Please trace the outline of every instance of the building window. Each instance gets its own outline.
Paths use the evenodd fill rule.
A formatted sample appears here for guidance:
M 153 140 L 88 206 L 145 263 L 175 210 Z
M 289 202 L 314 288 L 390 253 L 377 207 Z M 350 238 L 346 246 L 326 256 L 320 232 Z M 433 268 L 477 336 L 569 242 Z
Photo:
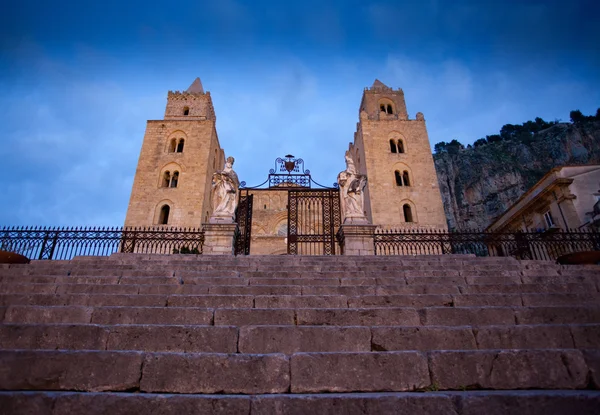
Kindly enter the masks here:
M 397 152 L 399 153 L 403 153 L 405 152 L 404 148 L 403 141 L 399 139 L 397 143 Z
M 544 219 L 548 228 L 555 226 L 555 224 L 552 217 L 551 213 L 549 210 L 544 213 L 544 215 L 543 213 Z
M 396 170 L 395 173 L 395 178 L 397 187 L 398 186 L 402 186 L 402 177 L 400 172 Z
M 169 215 L 170 211 L 170 207 L 167 205 L 163 205 L 161 208 L 159 218 L 159 224 L 165 225 L 168 224 Z
M 189 107 L 185 106 L 187 107 L 184 107 L 183 114 L 184 116 L 188 116 L 189 114 Z
M 408 223 L 413 222 L 412 210 L 409 204 L 404 204 L 403 207 L 404 220 Z
M 170 187 L 172 188 L 176 188 L 178 183 L 179 172 L 177 171 L 175 171 L 172 176 L 171 178 Z
M 392 105 L 388 104 L 387 107 L 387 114 L 393 114 Z
M 177 146 L 177 152 L 179 153 L 183 152 L 184 144 L 184 140 L 185 139 L 181 138 Z
M 380 104 L 380 111 L 382 112 L 386 112 L 385 106 L 384 104 Z
M 161 187 L 168 188 L 176 188 L 178 184 L 179 173 L 180 172 L 176 171 L 171 174 L 170 171 L 165 171 L 165 172 L 162 177 L 161 186 Z
M 172 139 L 169 144 L 168 152 L 171 153 L 176 151 L 177 143 L 176 144 L 176 139 Z
M 395 140 L 390 140 L 390 147 L 391 153 L 397 153 L 397 149 L 396 144 L 394 141 Z
M 171 176 L 169 171 L 166 171 L 163 175 L 162 184 L 161 182 L 161 187 L 169 187 L 170 183 Z
M 402 176 L 403 184 L 406 186 L 410 186 L 409 174 L 408 171 L 404 171 Z

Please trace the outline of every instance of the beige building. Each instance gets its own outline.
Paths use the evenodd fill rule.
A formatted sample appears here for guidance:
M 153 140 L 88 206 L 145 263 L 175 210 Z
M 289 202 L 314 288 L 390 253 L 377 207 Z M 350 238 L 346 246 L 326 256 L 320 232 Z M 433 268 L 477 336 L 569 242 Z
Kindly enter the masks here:
M 598 228 L 600 217 L 598 210 L 598 203 L 600 199 L 600 165 L 585 165 L 583 166 L 566 166 L 554 168 L 549 172 L 491 224 L 486 230 L 495 232 L 506 231 L 544 230 L 548 232 L 570 229 Z
M 212 173 L 223 168 L 225 155 L 220 146 L 215 124 L 216 118 L 210 94 L 204 91 L 197 78 L 185 92 L 169 92 L 164 120 L 148 120 L 124 226 L 145 227 L 150 226 L 201 227 L 211 215 L 210 194 Z M 418 112 L 415 119 L 409 119 L 402 89 L 395 90 L 376 80 L 372 87 L 365 89 L 359 109 L 359 120 L 353 142 L 349 146 L 358 170 L 369 178 L 365 194 L 365 214 L 373 224 L 386 228 L 410 228 L 447 229 L 446 220 L 423 115 Z M 251 254 L 278 254 L 287 252 L 288 210 L 288 190 L 273 188 L 267 189 L 246 189 L 253 197 L 251 232 Z M 320 232 L 326 228 L 320 220 L 323 212 L 318 206 L 306 205 L 296 223 L 302 232 Z M 319 250 L 314 251 L 299 249 L 297 252 L 319 254 Z

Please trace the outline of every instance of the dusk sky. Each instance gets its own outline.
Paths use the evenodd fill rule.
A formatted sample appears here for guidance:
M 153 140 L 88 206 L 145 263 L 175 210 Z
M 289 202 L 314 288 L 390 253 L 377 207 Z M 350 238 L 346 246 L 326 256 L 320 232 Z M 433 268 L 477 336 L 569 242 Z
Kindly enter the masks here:
M 330 186 L 344 167 L 344 152 L 353 138 L 363 89 L 377 78 L 390 87 L 403 88 L 410 118 L 420 111 L 425 115 L 431 144 L 457 139 L 466 145 L 485 135 L 496 133 L 503 124 L 524 122 L 536 117 L 568 121 L 570 109 L 593 115 L 600 104 L 600 4 L 597 0 L 411 1 L 251 1 L 233 0 L 153 2 L 143 1 L 4 1 L 0 15 L 0 118 L 2 126 L 0 174 L 6 179 L 0 191 L 0 225 L 123 225 L 146 122 L 163 118 L 168 90 L 185 90 L 198 75 L 213 98 L 220 144 L 236 160 L 234 169 L 250 186 L 264 181 L 276 158 L 289 153 L 302 158 L 318 182 Z

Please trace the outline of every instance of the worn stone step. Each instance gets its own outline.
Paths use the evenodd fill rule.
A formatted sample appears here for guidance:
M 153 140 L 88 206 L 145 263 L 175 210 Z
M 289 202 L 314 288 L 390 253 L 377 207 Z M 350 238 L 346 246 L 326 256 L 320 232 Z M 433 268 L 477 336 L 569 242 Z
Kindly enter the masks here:
M 518 284 L 508 285 L 504 284 L 500 285 L 496 284 L 483 284 L 460 286 L 460 292 L 463 294 L 479 294 L 502 293 L 529 293 L 533 294 L 552 293 L 567 293 L 571 294 L 584 293 L 591 293 L 598 292 L 597 288 L 594 284 L 564 283 L 555 284 L 554 282 L 549 284 Z
M 0 305 L 46 305 L 51 306 L 70 305 L 93 306 L 165 306 L 167 303 L 167 295 L 139 295 L 111 294 L 0 294 Z
M 29 325 L 5 324 L 0 326 L 0 349 L 45 349 L 130 350 L 182 352 L 235 352 L 238 348 L 241 353 L 279 353 L 349 351 L 441 350 L 498 349 L 593 348 L 600 344 L 600 325 L 488 327 L 372 327 L 334 327 L 256 326 L 241 327 L 238 344 L 237 329 L 232 327 L 196 326 L 158 326 L 138 325 L 124 326 L 78 325 Z M 299 310 L 300 314 L 308 310 Z
M 497 349 L 585 349 L 597 347 L 600 343 L 600 325 L 533 325 L 511 326 L 482 326 L 478 327 L 464 326 L 449 327 L 445 326 L 399 327 L 371 327 L 373 351 L 418 350 L 422 351 L 441 350 L 474 350 Z
M 0 349 L 41 349 L 53 350 L 57 349 L 74 350 L 135 350 L 153 352 L 196 352 L 219 353 L 237 353 L 238 328 L 227 326 L 171 325 L 73 325 L 67 324 L 51 325 L 31 324 L 27 325 L 19 324 L 2 324 L 0 328 Z
M 598 363 L 586 358 L 585 352 L 574 350 L 535 350 L 400 352 L 294 353 L 290 358 L 282 354 L 149 353 L 102 351 L 39 351 L 5 350 L 0 352 L 0 390 L 50 390 L 109 391 L 138 390 L 142 392 L 179 393 L 283 393 L 289 390 L 293 393 L 409 391 L 422 390 L 433 387 L 442 390 L 460 390 L 466 388 L 496 389 L 585 389 L 596 384 L 588 382 L 588 372 Z
M 258 296 L 254 297 L 254 308 L 316 308 L 348 308 L 348 298 L 340 295 L 319 296 L 313 295 L 300 296 L 282 295 L 277 296 Z
M 11 305 L 4 315 L 4 323 L 57 324 L 182 324 L 211 325 L 213 321 L 213 309 L 186 307 L 97 307 L 75 306 L 41 306 Z
M 291 354 L 299 352 L 371 352 L 371 331 L 369 327 L 343 327 L 327 326 L 323 327 L 313 326 L 247 326 L 240 328 L 238 349 L 242 353 L 280 353 Z
M 252 355 L 248 354 L 188 353 L 146 353 L 127 351 L 46 351 L 2 350 L 0 354 L 0 390 L 124 391 L 194 393 L 243 393 L 247 394 L 268 393 L 285 393 L 290 387 L 289 357 L 281 354 Z
M 170 415 L 198 413 L 203 414 L 276 415 L 335 414 L 358 415 L 403 414 L 438 415 L 443 414 L 466 415 L 507 415 L 596 415 L 600 406 L 600 391 L 553 390 L 539 391 L 468 391 L 415 393 L 411 392 L 351 393 L 250 395 L 193 395 L 108 392 L 101 393 L 87 392 L 0 392 L 0 407 L 5 408 L 7 414 L 33 414 L 46 415 L 75 414 L 102 415 L 109 413 L 116 415 L 143 414 L 152 413 Z
M 426 307 L 422 308 L 406 307 L 325 308 L 319 308 L 327 301 L 320 296 L 317 307 L 301 308 L 291 306 L 282 308 L 253 308 L 250 300 L 236 308 L 231 308 L 233 302 L 220 296 L 216 302 L 224 303 L 219 307 L 197 307 L 190 305 L 183 307 L 170 306 L 166 307 L 59 306 L 15 305 L 0 308 L 5 323 L 59 323 L 128 324 L 213 324 L 213 314 L 215 325 L 232 325 L 236 326 L 274 324 L 369 326 L 403 325 L 408 326 L 428 325 L 439 326 L 533 325 L 544 324 L 600 324 L 600 306 L 542 307 Z

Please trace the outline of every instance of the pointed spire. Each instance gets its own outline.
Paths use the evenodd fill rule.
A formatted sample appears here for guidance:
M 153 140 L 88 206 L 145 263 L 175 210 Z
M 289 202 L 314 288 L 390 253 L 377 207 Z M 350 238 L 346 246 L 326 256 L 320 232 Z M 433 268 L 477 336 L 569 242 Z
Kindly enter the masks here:
M 203 87 L 201 81 L 199 77 L 197 77 L 187 90 L 186 92 L 191 93 L 198 93 L 203 94 L 204 92 Z
M 383 84 L 382 82 L 377 79 L 376 78 L 372 86 L 372 88 L 382 87 L 387 88 L 388 88 L 387 85 Z

